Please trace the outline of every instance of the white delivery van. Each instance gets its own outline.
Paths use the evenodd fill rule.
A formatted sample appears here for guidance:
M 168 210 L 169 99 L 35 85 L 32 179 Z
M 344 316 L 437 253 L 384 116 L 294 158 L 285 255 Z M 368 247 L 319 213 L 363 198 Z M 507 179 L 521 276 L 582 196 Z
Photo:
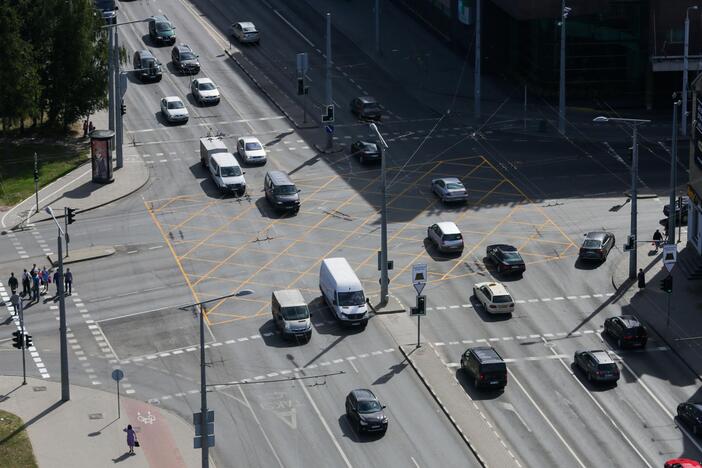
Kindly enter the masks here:
M 327 304 L 341 323 L 345 325 L 366 327 L 368 319 L 368 310 L 362 284 L 345 258 L 328 258 L 323 260 L 320 268 L 319 281 L 320 290 Z
M 241 168 L 236 159 L 231 153 L 215 153 L 210 156 L 208 163 L 209 172 L 213 180 L 221 192 L 235 193 L 238 197 L 244 195 L 246 188 L 246 184 L 244 176 L 245 172 L 241 170 Z
M 271 309 L 274 322 L 284 338 L 309 341 L 312 333 L 312 326 L 310 318 L 310 313 L 307 304 L 299 290 L 281 290 L 273 291 L 271 299 Z
M 200 152 L 201 166 L 205 169 L 208 165 L 209 159 L 211 155 L 218 153 L 230 153 L 223 141 L 221 137 L 207 137 L 200 139 Z

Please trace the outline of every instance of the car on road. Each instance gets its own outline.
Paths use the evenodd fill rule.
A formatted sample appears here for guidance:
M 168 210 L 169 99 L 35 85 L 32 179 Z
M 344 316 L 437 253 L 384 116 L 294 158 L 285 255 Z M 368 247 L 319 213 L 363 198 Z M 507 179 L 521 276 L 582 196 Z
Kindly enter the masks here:
M 284 339 L 291 339 L 309 341 L 312 334 L 312 327 L 309 309 L 307 304 L 299 290 L 296 289 L 292 290 L 281 290 L 273 291 L 271 298 L 271 310 L 274 323 Z
M 246 164 L 265 164 L 267 160 L 266 151 L 264 147 L 261 143 L 258 138 L 251 136 L 247 136 L 241 137 L 237 140 L 237 152 Z
M 436 247 L 439 252 L 448 253 L 456 253 L 460 254 L 463 250 L 464 246 L 462 234 L 454 222 L 440 222 L 434 224 L 427 228 L 427 236 L 430 242 Z
M 200 64 L 198 60 L 198 55 L 195 54 L 189 45 L 181 43 L 173 47 L 171 54 L 172 63 L 176 70 L 184 74 L 197 74 L 200 70 Z
M 374 432 L 382 434 L 386 432 L 388 425 L 388 419 L 384 412 L 385 406 L 381 404 L 379 400 L 371 390 L 367 389 L 357 389 L 352 391 L 347 395 L 345 405 L 347 417 L 352 426 L 358 434 L 365 432 Z
M 512 314 L 515 308 L 515 303 L 513 298 L 509 293 L 503 284 L 496 282 L 482 282 L 476 283 L 473 287 L 473 295 L 483 307 L 486 312 L 493 314 Z
M 476 388 L 481 388 L 485 387 L 502 389 L 507 385 L 507 368 L 503 359 L 495 349 L 489 346 L 480 346 L 478 347 L 468 348 L 461 357 L 461 367 L 464 371 L 473 381 Z
M 516 247 L 505 244 L 495 244 L 486 247 L 486 256 L 495 266 L 499 274 L 500 273 L 505 273 L 522 274 L 526 269 L 525 263 L 522 257 L 519 253 Z
M 575 351 L 574 358 L 575 365 L 579 368 L 586 374 L 588 381 L 595 382 L 603 382 L 616 383 L 620 377 L 620 373 L 618 368 L 607 351 L 601 350 L 592 350 L 588 351 Z
M 199 105 L 210 104 L 218 104 L 220 101 L 220 93 L 217 87 L 211 79 L 207 78 L 199 78 L 192 81 L 191 86 L 191 90 L 193 97 L 198 103 Z
M 149 36 L 151 40 L 158 44 L 175 44 L 176 39 L 175 28 L 166 15 L 157 15 L 150 18 L 148 22 Z
M 231 25 L 230 30 L 232 35 L 241 43 L 260 43 L 260 34 L 253 22 L 236 22 Z
M 689 196 L 684 196 L 680 199 L 676 200 L 675 205 L 675 210 L 676 216 L 680 216 L 681 218 L 680 222 L 684 224 L 687 223 L 688 213 L 688 208 L 690 201 Z M 663 208 L 663 212 L 666 217 L 670 217 L 671 210 L 670 209 L 670 204 L 666 204 Z
M 350 154 L 358 158 L 359 162 L 362 164 L 369 162 L 373 162 L 380 161 L 382 156 L 382 151 L 380 146 L 375 142 L 360 140 L 353 142 L 350 148 Z
M 702 433 L 702 402 L 687 402 L 677 405 L 677 413 L 678 419 L 684 423 L 695 435 Z
M 285 211 L 297 214 L 299 211 L 301 203 L 299 195 L 300 191 L 286 172 L 275 170 L 267 172 L 264 178 L 264 189 L 265 197 L 268 201 L 275 211 Z
M 170 123 L 184 123 L 188 121 L 189 117 L 188 111 L 180 97 L 174 96 L 163 97 L 160 104 L 162 114 L 166 121 Z
M 228 193 L 232 193 L 238 196 L 243 196 L 246 191 L 246 182 L 244 176 L 245 172 L 242 171 L 235 157 L 230 153 L 214 153 L 209 157 L 208 164 L 208 168 L 211 176 L 215 184 L 221 192 Z
M 593 231 L 587 233 L 579 250 L 578 259 L 581 260 L 592 260 L 605 262 L 609 253 L 615 244 L 615 237 L 613 233 L 604 231 Z
M 702 468 L 702 464 L 699 462 L 691 459 L 681 458 L 675 458 L 677 459 L 672 459 L 665 462 L 664 468 Z
M 641 324 L 637 318 L 632 315 L 620 315 L 622 316 L 611 317 L 605 320 L 604 325 L 604 332 L 613 338 L 617 340 L 617 346 L 620 348 L 635 347 L 645 347 L 648 337 L 647 329 Z
M 445 177 L 443 178 L 436 178 L 431 181 L 431 189 L 444 203 L 451 202 L 464 202 L 468 201 L 468 193 L 462 182 L 457 177 Z
M 143 49 L 135 51 L 133 58 L 133 68 L 136 75 L 142 82 L 149 81 L 160 81 L 162 78 L 162 69 L 161 64 L 149 50 Z
M 353 99 L 350 104 L 351 112 L 359 118 L 366 120 L 380 120 L 382 117 L 382 110 L 377 100 L 370 96 L 361 96 Z

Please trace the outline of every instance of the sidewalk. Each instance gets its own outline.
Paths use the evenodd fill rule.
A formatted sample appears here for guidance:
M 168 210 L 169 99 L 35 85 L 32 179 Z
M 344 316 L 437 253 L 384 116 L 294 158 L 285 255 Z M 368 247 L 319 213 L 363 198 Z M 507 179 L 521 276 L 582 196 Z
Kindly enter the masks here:
M 60 383 L 28 378 L 26 386 L 21 386 L 22 378 L 3 376 L 0 380 L 0 409 L 16 414 L 24 421 L 38 465 L 42 468 L 56 468 L 69 466 L 73 468 L 92 468 L 113 466 L 118 463 L 124 467 L 149 468 L 175 468 L 196 467 L 200 465 L 200 452 L 193 447 L 194 428 L 181 418 L 161 408 L 127 398 L 121 397 L 121 417 L 117 419 L 117 396 L 100 390 L 71 386 L 71 401 L 60 404 Z M 129 455 L 124 428 L 130 423 L 137 433 L 140 447 L 135 449 L 136 455 Z
M 123 167 L 114 171 L 114 182 L 107 184 L 99 184 L 91 181 L 92 170 L 90 161 L 45 187 L 41 188 L 39 192 L 39 213 L 36 212 L 36 201 L 33 195 L 4 213 L 0 211 L 0 230 L 14 230 L 23 228 L 25 224 L 44 221 L 51 219 L 49 215 L 44 212 L 44 208 L 50 205 L 58 219 L 63 216 L 64 207 L 70 207 L 78 210 L 78 213 L 88 211 L 105 205 L 130 195 L 145 185 L 149 177 L 148 168 L 143 160 L 138 154 L 135 148 L 124 145 L 123 150 L 124 163 Z M 97 129 L 104 129 L 108 128 L 106 112 L 101 112 L 90 117 Z

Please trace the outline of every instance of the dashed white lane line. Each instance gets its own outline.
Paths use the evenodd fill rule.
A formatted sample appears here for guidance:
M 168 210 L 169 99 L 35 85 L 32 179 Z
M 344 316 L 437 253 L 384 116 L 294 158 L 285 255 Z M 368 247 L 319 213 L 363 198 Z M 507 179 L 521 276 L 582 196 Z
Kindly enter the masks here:
M 556 301 L 570 300 L 572 301 L 582 299 L 600 298 L 605 297 L 610 297 L 614 295 L 614 293 L 599 293 L 595 294 L 572 295 L 565 297 L 559 296 L 555 297 L 535 298 L 514 300 L 515 304 L 521 304 Z M 473 304 L 461 304 L 459 305 L 444 305 L 431 307 L 427 307 L 427 310 L 453 310 L 463 308 L 473 308 Z

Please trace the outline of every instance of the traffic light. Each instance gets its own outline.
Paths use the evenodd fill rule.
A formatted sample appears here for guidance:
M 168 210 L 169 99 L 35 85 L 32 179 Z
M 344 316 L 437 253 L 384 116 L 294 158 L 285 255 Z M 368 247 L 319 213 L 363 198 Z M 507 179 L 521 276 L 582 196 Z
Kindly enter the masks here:
M 623 250 L 625 251 L 629 251 L 634 249 L 634 240 L 633 236 L 629 235 L 627 238 L 626 242 L 623 246 Z
M 13 337 L 13 347 L 17 349 L 22 349 L 23 347 L 23 336 L 22 332 L 18 331 L 16 331 L 12 333 Z
M 418 296 L 417 297 L 417 314 L 420 315 L 426 315 L 426 296 L 424 295 L 420 295 Z
M 28 348 L 32 347 L 33 345 L 32 336 L 27 334 L 24 336 L 25 340 L 25 347 Z
M 670 294 L 673 290 L 673 277 L 670 275 L 661 280 L 660 285 L 660 289 L 665 292 Z
M 66 208 L 67 225 L 68 224 L 72 224 L 75 220 L 75 213 L 77 210 L 78 209 L 70 208 Z
M 120 109 L 121 113 L 121 115 L 125 115 L 126 113 L 126 104 L 122 101 Z
M 302 78 L 298 78 L 297 81 L 297 94 L 299 95 L 303 95 L 304 93 L 304 79 Z
M 326 114 L 322 116 L 322 121 L 325 122 L 334 122 L 334 105 L 328 105 L 326 108 Z

